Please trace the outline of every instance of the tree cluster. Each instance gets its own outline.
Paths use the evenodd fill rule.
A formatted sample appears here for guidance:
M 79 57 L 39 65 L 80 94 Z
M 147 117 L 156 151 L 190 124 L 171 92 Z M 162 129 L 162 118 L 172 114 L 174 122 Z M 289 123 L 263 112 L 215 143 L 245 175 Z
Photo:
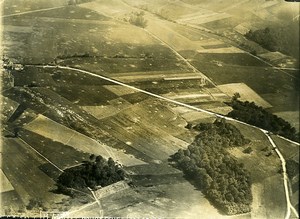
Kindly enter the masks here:
M 299 175 L 299 163 L 298 163 L 294 160 L 290 159 L 286 161 L 286 170 L 289 177 L 291 179 L 297 175 L 298 173 Z
M 194 182 L 195 186 L 199 188 L 215 206 L 228 215 L 249 212 L 252 200 L 250 176 L 248 172 L 244 169 L 243 164 L 237 162 L 226 150 L 226 148 L 234 146 L 240 146 L 249 142 L 234 126 L 225 122 L 225 120 L 217 120 L 212 124 L 200 124 L 195 127 L 194 128 L 200 132 L 195 138 L 194 142 L 185 150 L 180 149 L 178 152 L 171 156 L 170 160 L 174 162 L 176 167 L 182 170 L 187 177 Z
M 84 189 L 88 187 L 93 189 L 97 186 L 101 186 L 103 187 L 125 179 L 125 173 L 123 169 L 118 165 L 114 162 L 112 158 L 106 160 L 101 156 L 95 156 L 91 154 L 90 161 L 85 161 L 83 164 L 66 170 L 58 177 L 57 184 L 59 192 L 69 195 L 73 195 L 69 188 L 76 189 Z
M 216 141 L 224 147 L 237 146 L 241 146 L 249 143 L 250 141 L 243 136 L 239 130 L 234 125 L 227 123 L 226 123 L 225 119 L 217 119 L 213 124 L 209 123 L 201 123 L 193 127 L 193 129 L 194 129 L 200 132 L 201 133 L 197 136 L 196 140 L 199 139 L 205 143 L 209 144 Z
M 237 100 L 236 98 L 233 98 L 229 105 L 234 109 L 228 113 L 228 116 L 239 120 L 244 122 L 264 129 L 276 134 L 283 136 L 287 138 L 295 141 L 299 141 L 299 133 L 297 133 L 295 128 L 291 126 L 288 122 L 277 116 L 267 111 L 263 107 L 257 106 L 254 102 L 250 102 L 246 101 L 245 102 Z
M 253 31 L 251 30 L 245 34 L 246 37 L 251 40 L 259 44 L 263 47 L 269 50 L 269 51 L 273 51 L 273 52 L 278 50 L 274 34 L 273 33 L 270 28 L 266 27 L 268 28 Z
M 144 12 L 142 11 L 140 12 L 132 12 L 130 15 L 128 22 L 136 26 L 144 28 L 147 26 L 147 21 L 144 17 Z
M 264 29 L 259 29 L 254 31 L 250 30 L 249 32 L 245 34 L 245 37 L 257 43 L 266 49 L 273 52 L 278 51 L 294 57 L 297 59 L 299 58 L 299 23 L 297 22 L 290 22 L 289 24 L 284 26 L 285 27 L 267 27 Z

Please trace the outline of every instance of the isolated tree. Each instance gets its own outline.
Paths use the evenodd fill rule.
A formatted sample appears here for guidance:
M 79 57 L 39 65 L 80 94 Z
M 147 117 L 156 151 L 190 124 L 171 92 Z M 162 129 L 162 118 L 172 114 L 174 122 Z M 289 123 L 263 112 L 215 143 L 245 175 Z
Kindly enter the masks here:
M 241 97 L 239 93 L 237 92 L 235 93 L 234 94 L 232 98 L 232 102 L 237 100 Z
M 93 154 L 91 154 L 89 158 L 91 158 L 89 159 L 93 161 L 95 159 L 95 155 Z
M 144 28 L 147 26 L 147 21 L 144 17 L 144 12 L 142 11 L 140 12 L 132 12 L 129 19 L 129 23 L 133 24 L 134 25 L 139 27 Z

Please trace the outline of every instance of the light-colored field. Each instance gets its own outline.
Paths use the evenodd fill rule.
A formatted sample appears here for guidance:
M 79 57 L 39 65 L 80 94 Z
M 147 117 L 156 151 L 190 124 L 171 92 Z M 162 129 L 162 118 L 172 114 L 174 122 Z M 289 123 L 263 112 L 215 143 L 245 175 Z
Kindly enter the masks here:
M 187 17 L 183 19 L 179 19 L 176 21 L 184 23 L 195 24 L 197 25 L 206 23 L 215 21 L 220 20 L 231 17 L 231 15 L 226 13 L 220 13 L 210 12 L 212 13 L 196 15 L 192 15 L 191 17 Z
M 100 120 L 104 123 L 104 127 L 107 127 L 110 134 L 131 147 L 156 160 L 164 160 L 181 148 L 184 148 L 189 144 L 173 136 L 175 136 L 183 132 L 184 132 L 185 121 L 165 105 L 161 104 L 160 101 L 154 101 L 150 99 L 134 105 L 111 117 Z
M 129 188 L 129 185 L 124 181 L 120 181 L 115 183 L 99 189 L 94 192 L 96 197 L 99 199 L 106 197 L 115 193 L 117 193 L 121 191 Z
M 279 171 L 281 167 L 281 162 L 277 154 L 271 149 L 272 147 L 266 136 L 259 130 L 241 124 L 233 123 L 239 129 L 245 137 L 251 140 L 249 144 L 242 147 L 233 148 L 228 150 L 239 162 L 243 163 L 245 167 L 250 173 L 251 180 L 253 183 L 252 189 L 253 195 L 252 214 L 252 218 L 283 218 L 286 210 L 285 191 L 284 189 L 283 178 Z M 249 154 L 243 153 L 243 150 L 249 146 L 254 150 Z M 263 151 L 267 147 L 271 148 L 266 151 Z
M 102 87 L 104 87 L 108 90 L 119 96 L 130 94 L 138 92 L 138 91 L 132 89 L 119 85 L 105 85 Z
M 14 190 L 13 186 L 12 185 L 7 178 L 3 172 L 1 168 L 0 171 L 0 180 L 1 182 L 0 193 L 6 192 Z
M 226 115 L 233 110 L 232 109 L 230 106 L 221 106 L 219 107 L 207 108 L 207 110 L 223 115 Z
M 227 53 L 243 53 L 245 52 L 240 49 L 236 47 L 231 46 L 231 47 L 218 48 L 214 49 L 198 49 L 197 52 L 202 53 L 218 53 L 222 54 Z
M 167 97 L 171 99 L 180 101 L 182 99 L 194 99 L 198 98 L 202 99 L 203 97 L 204 101 L 206 99 L 211 100 L 211 96 L 208 94 L 201 93 L 197 93 L 191 94 L 192 93 L 186 94 L 182 93 L 180 94 L 170 94 L 164 95 Z
M 110 74 L 111 77 L 117 80 L 121 81 L 125 83 L 130 83 L 140 81 L 161 80 L 184 80 L 193 79 L 198 80 L 202 78 L 200 74 L 187 72 L 161 71 L 151 71 L 149 72 L 136 72 L 120 73 Z
M 101 217 L 100 210 L 99 206 L 97 202 L 94 202 L 94 204 L 89 203 L 83 206 L 78 207 L 70 209 L 71 210 L 65 213 L 66 214 L 68 218 L 99 218 Z
M 235 92 L 236 93 L 239 93 L 241 97 L 240 96 L 240 100 L 245 101 L 254 102 L 258 105 L 263 107 L 266 108 L 272 107 L 272 105 L 271 105 L 261 97 L 253 90 L 250 87 L 243 83 L 233 83 L 229 84 L 219 85 L 218 88 L 223 92 L 230 96 L 233 96 Z
M 101 14 L 104 14 L 105 16 L 117 18 L 121 18 L 125 15 L 137 10 L 131 7 L 121 1 L 113 0 L 102 0 L 101 2 L 95 1 L 90 2 L 79 5 L 82 7 L 93 10 Z
M 191 122 L 202 119 L 211 118 L 212 116 L 206 113 L 194 111 L 192 111 L 181 115 L 187 122 Z
M 10 117 L 15 111 L 18 107 L 20 105 L 16 102 L 8 98 L 1 95 L 1 101 L 0 105 L 1 113 L 1 121 L 5 121 L 9 119 Z
M 57 123 L 42 115 L 39 115 L 36 119 L 25 126 L 24 128 L 28 130 L 36 133 L 43 136 L 62 143 L 73 147 L 77 150 L 92 154 L 100 155 L 106 158 L 112 157 L 116 161 L 126 166 L 143 164 L 143 162 L 137 159 L 132 156 L 125 154 L 125 153 L 98 142 L 86 136 L 64 126 Z
M 225 43 L 221 41 L 216 39 L 208 38 L 209 39 L 205 39 L 197 42 L 202 46 L 211 46 L 222 45 Z
M 152 33 L 158 37 L 163 41 L 170 45 L 177 50 L 186 50 L 203 49 L 200 44 L 197 43 L 197 41 L 193 41 L 191 40 L 179 33 L 175 30 L 173 29 L 179 24 L 175 24 L 165 21 L 161 20 L 150 14 L 146 14 L 146 18 L 149 20 L 148 25 L 146 28 Z
M 288 122 L 299 132 L 300 125 L 299 118 L 299 111 L 285 111 L 283 112 L 275 112 L 274 114 L 282 118 Z
M 267 218 L 267 214 L 266 209 L 263 205 L 263 198 L 262 198 L 264 190 L 263 185 L 260 183 L 255 183 L 251 185 L 251 190 L 253 197 L 253 199 L 251 207 L 251 218 L 255 219 L 260 218 Z
M 140 44 L 147 45 L 156 44 L 157 42 L 152 38 L 144 31 L 142 29 L 129 24 L 124 24 L 114 28 L 109 28 L 105 36 L 113 42 L 116 43 L 125 43 Z
M 269 52 L 267 53 L 259 54 L 260 57 L 266 59 L 270 61 L 273 61 L 281 59 L 288 57 L 287 56 L 279 52 Z
M 181 114 L 193 112 L 193 110 L 182 106 L 175 106 L 177 107 L 173 107 L 172 110 L 177 113 Z
M 252 191 L 253 199 L 251 213 L 251 218 L 255 219 L 260 218 L 272 219 L 275 218 L 284 218 L 285 213 L 286 209 L 285 193 L 283 185 L 282 177 L 279 173 L 275 175 L 267 178 L 260 183 L 254 183 L 252 186 Z
M 253 10 L 252 13 L 256 16 L 263 20 L 271 22 L 280 22 L 280 20 L 270 12 L 269 11 L 265 9 L 262 9 L 258 11 Z
M 171 218 L 185 218 L 189 219 L 196 218 L 206 218 L 204 219 L 213 218 L 217 219 L 224 218 L 228 218 L 228 216 L 224 216 L 219 213 L 218 210 L 213 207 L 200 191 L 195 189 L 196 188 L 186 181 L 178 182 L 171 181 L 166 184 L 160 184 L 150 187 L 139 187 L 134 190 L 129 189 L 110 196 L 103 200 L 104 210 L 104 215 L 115 216 L 125 216 L 139 218 L 150 218 L 154 217 Z M 241 218 L 233 216 L 232 219 Z
M 249 32 L 251 30 L 249 28 L 241 24 L 237 25 L 235 28 L 234 26 L 234 30 L 243 35 Z
M 82 110 L 83 109 L 98 119 L 100 119 L 108 117 L 113 115 L 121 111 L 122 110 L 127 108 L 131 106 L 131 104 L 127 101 L 122 98 L 116 98 L 118 99 L 114 99 L 107 102 L 109 103 L 108 105 L 94 106 L 81 106 Z
M 264 198 L 263 199 L 264 205 L 266 209 L 267 216 L 269 217 L 266 217 L 271 219 L 276 218 L 284 218 L 286 211 L 286 206 L 285 193 L 283 181 L 282 176 L 281 174 L 277 174 L 273 176 L 265 179 L 263 182 L 264 189 L 264 193 L 260 195 Z
M 145 18 L 148 22 L 147 27 L 148 30 L 156 35 L 164 41 L 179 49 L 189 49 L 202 48 L 197 43 L 192 41 L 186 37 L 180 34 L 176 30 L 175 32 L 174 28 L 179 25 L 173 23 L 162 20 L 153 15 L 149 13 L 145 13 Z M 81 7 L 85 7 L 106 15 L 111 17 L 123 19 L 123 17 L 127 17 L 132 12 L 137 10 L 136 8 L 128 6 L 120 1 L 117 1 L 102 1 L 101 4 L 98 2 L 92 2 L 80 5 Z M 132 43 L 136 34 L 132 34 L 130 30 L 128 31 L 122 32 L 122 30 L 115 30 L 123 33 L 119 35 L 119 37 L 117 33 L 113 38 L 120 37 L 118 38 L 123 38 L 123 34 L 125 33 L 125 38 L 131 40 Z M 140 39 L 146 39 L 143 35 Z M 132 27 L 128 28 L 132 30 Z M 138 27 L 134 27 L 135 30 Z M 128 32 L 128 37 L 126 36 Z M 157 40 L 154 41 L 157 43 Z M 137 35 L 138 37 L 139 31 Z

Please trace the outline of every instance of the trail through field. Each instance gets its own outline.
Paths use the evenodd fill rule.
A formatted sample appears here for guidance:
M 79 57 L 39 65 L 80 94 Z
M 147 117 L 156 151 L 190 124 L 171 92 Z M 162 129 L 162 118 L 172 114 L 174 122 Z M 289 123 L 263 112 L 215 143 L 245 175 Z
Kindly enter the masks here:
M 274 149 L 279 157 L 281 161 L 284 180 L 284 185 L 286 198 L 287 206 L 287 210 L 286 214 L 285 219 L 289 219 L 291 214 L 291 210 L 298 219 L 299 217 L 298 213 L 296 210 L 292 204 L 291 205 L 289 190 L 288 181 L 288 177 L 286 167 L 286 162 L 283 156 L 277 147 L 275 143 L 268 132 L 265 132 L 265 130 L 260 129 L 261 131 L 265 133 L 265 134 L 268 138 Z

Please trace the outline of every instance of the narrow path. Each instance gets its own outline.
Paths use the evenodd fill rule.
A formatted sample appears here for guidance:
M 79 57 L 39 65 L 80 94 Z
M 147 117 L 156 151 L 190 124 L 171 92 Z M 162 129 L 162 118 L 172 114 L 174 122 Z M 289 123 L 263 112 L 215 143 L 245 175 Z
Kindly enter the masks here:
M 189 105 L 181 102 L 164 97 L 135 87 L 121 82 L 104 76 L 93 73 L 92 72 L 76 68 L 64 66 L 54 65 L 35 65 L 35 67 L 43 68 L 62 69 L 75 71 L 90 75 L 96 77 L 100 78 L 107 81 L 135 90 L 165 101 L 181 106 L 200 112 L 203 112 L 213 116 L 215 116 L 219 118 L 223 118 L 229 121 L 232 121 L 249 126 L 250 127 L 255 128 L 260 130 L 265 134 L 275 150 L 281 161 L 283 171 L 285 192 L 287 205 L 287 210 L 286 214 L 285 219 L 289 219 L 291 214 L 291 210 L 292 210 L 296 217 L 299 218 L 299 216 L 297 212 L 291 204 L 290 200 L 290 196 L 288 188 L 288 179 L 286 171 L 286 163 L 284 158 L 278 149 L 276 145 L 270 136 L 269 131 L 260 128 L 243 122 L 223 115 L 206 110 Z M 289 140 L 291 142 L 299 146 L 300 144 L 296 142 Z M 286 138 L 281 137 L 284 139 Z M 282 136 L 277 136 L 280 137 Z
M 89 191 L 91 192 L 99 207 L 100 218 L 101 217 L 105 216 L 102 214 L 104 214 L 103 211 L 102 205 L 100 199 L 97 198 L 94 192 L 91 188 L 88 187 Z
M 0 16 L 3 18 L 15 16 L 27 14 L 38 12 L 45 11 L 47 11 L 55 9 L 59 9 L 67 6 L 59 6 L 57 7 L 47 8 L 34 10 L 30 11 L 28 11 L 16 13 L 5 15 Z

